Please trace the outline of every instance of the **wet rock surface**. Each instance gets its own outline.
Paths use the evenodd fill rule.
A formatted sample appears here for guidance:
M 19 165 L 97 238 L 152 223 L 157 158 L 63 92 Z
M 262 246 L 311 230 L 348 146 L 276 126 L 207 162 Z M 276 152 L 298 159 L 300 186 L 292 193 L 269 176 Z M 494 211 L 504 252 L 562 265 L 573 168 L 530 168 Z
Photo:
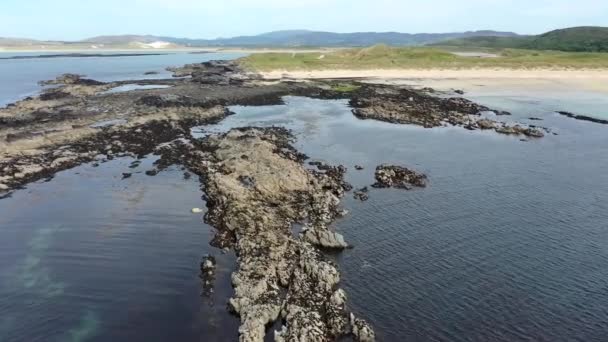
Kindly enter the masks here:
M 398 165 L 391 165 L 383 164 L 385 165 L 380 165 L 376 168 L 375 175 L 376 183 L 371 186 L 377 188 L 387 188 L 391 187 L 409 190 L 415 187 L 426 187 L 427 183 L 427 176 L 423 174 Z
M 564 116 L 575 119 L 584 121 L 588 121 L 596 123 L 604 124 L 608 124 L 608 120 L 602 119 L 597 118 L 584 115 L 580 115 L 569 112 L 563 111 L 558 111 L 557 113 Z
M 306 169 L 303 164 L 304 158 L 290 144 L 292 137 L 287 130 L 279 128 L 261 128 L 247 127 L 208 137 L 199 142 L 193 142 L 192 149 L 185 158 L 189 169 L 203 177 L 208 207 L 205 219 L 218 230 L 216 238 L 221 245 L 233 248 L 237 255 L 238 269 L 232 277 L 235 294 L 230 300 L 230 307 L 241 318 L 240 341 L 263 341 L 267 334 L 266 327 L 278 321 L 282 322 L 282 328 L 274 333 L 274 341 L 329 341 L 361 331 L 360 325 L 365 324 L 373 337 L 373 330 L 359 318 L 354 321 L 357 325 L 351 326 L 350 314 L 346 309 L 346 295 L 338 286 L 340 278 L 336 265 L 326 259 L 317 247 L 340 248 L 348 247 L 343 237 L 328 228 L 333 220 L 341 215 L 340 198 L 343 193 L 343 172 L 322 172 Z M 297 236 L 292 235 L 292 226 L 303 223 L 305 229 Z M 362 333 L 360 340 L 370 340 L 369 333 Z
M 449 125 L 458 126 L 471 130 L 482 129 L 492 129 L 501 134 L 519 134 L 531 137 L 540 137 L 544 135 L 540 130 L 520 125 L 512 126 L 486 118 L 480 115 L 484 112 L 491 112 L 498 116 L 510 115 L 509 112 L 491 109 L 461 97 L 443 98 L 430 95 L 428 91 L 417 91 L 413 89 L 374 85 L 361 87 L 350 100 L 350 104 L 353 109 L 353 114 L 360 119 L 371 119 L 400 124 L 411 124 L 431 128 Z

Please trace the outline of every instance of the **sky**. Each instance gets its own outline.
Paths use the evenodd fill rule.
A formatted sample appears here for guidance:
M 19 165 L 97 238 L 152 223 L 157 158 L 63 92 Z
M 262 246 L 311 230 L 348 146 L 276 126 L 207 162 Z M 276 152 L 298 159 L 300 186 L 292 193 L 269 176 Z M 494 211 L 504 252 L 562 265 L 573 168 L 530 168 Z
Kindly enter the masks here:
M 337 32 L 392 31 L 412 33 L 431 33 L 463 31 L 485 29 L 512 31 L 523 34 L 537 34 L 558 28 L 593 25 L 608 26 L 608 0 L 373 0 L 98 0 L 0 0 L 0 37 L 12 37 L 61 40 L 78 40 L 98 35 L 131 34 L 147 34 L 193 38 L 211 38 L 250 35 L 277 30 L 296 29 L 305 29 Z

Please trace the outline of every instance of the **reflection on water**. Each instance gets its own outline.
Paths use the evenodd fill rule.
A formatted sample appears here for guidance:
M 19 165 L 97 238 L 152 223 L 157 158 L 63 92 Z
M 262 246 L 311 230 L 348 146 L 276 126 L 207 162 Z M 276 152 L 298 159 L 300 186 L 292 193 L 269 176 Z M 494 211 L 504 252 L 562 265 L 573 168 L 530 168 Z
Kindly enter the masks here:
M 166 85 L 146 85 L 130 84 L 126 84 L 128 85 L 124 85 L 112 88 L 102 93 L 104 94 L 108 94 L 124 92 L 136 90 L 162 89 L 170 88 L 172 86 Z
M 65 287 L 64 282 L 58 282 L 53 280 L 49 269 L 44 263 L 44 257 L 51 245 L 54 234 L 62 229 L 59 225 L 57 228 L 42 228 L 37 231 L 27 245 L 27 254 L 24 260 L 18 268 L 15 279 L 17 285 L 21 286 L 34 296 L 39 296 L 43 298 L 52 298 L 63 294 Z
M 74 342 L 82 342 L 90 340 L 97 332 L 100 326 L 100 322 L 97 314 L 92 311 L 87 310 L 78 325 L 74 328 L 69 330 L 68 337 L 65 341 Z
M 231 295 L 230 278 L 235 258 L 209 246 L 212 230 L 202 222 L 202 216 L 190 213 L 191 207 L 203 207 L 198 181 L 183 179 L 183 171 L 176 167 L 153 178 L 142 173 L 151 168 L 155 158 L 145 158 L 137 169 L 129 169 L 132 159 L 124 158 L 102 164 L 98 167 L 86 165 L 62 172 L 50 182 L 33 184 L 8 199 L 0 201 L 0 278 L 0 342 L 42 341 L 60 342 L 69 341 L 194 341 L 205 335 L 205 341 L 221 341 L 236 338 L 238 321 L 226 311 L 225 304 Z M 208 253 L 214 253 L 218 261 L 216 291 L 211 298 L 201 298 L 200 259 Z M 122 172 L 133 172 L 133 177 L 122 181 Z

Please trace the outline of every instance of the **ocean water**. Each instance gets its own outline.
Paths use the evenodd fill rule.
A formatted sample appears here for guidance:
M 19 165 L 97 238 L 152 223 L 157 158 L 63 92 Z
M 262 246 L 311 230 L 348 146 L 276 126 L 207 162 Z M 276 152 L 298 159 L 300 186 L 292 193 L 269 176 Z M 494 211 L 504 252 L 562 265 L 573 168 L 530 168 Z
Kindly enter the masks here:
M 296 137 L 295 146 L 312 158 L 349 167 L 348 179 L 356 188 L 372 184 L 374 167 L 385 162 L 405 165 L 428 174 L 429 187 L 415 190 L 371 189 L 369 202 L 355 201 L 349 193 L 342 203 L 351 213 L 334 225 L 355 248 L 329 256 L 340 264 L 343 287 L 348 291 L 350 308 L 373 324 L 381 341 L 605 341 L 608 331 L 608 182 L 608 126 L 571 119 L 554 113 L 553 97 L 579 101 L 562 93 L 536 97 L 532 91 L 497 90 L 466 94 L 485 105 L 512 111 L 514 116 L 499 119 L 527 122 L 548 127 L 558 135 L 522 142 L 519 138 L 459 128 L 432 129 L 355 119 L 345 101 L 326 101 L 287 96 L 285 106 L 231 107 L 236 114 L 218 124 L 194 129 L 199 134 L 222 132 L 232 127 L 281 125 L 292 129 Z M 143 174 L 155 158 L 149 157 L 129 179 L 121 180 L 121 172 L 130 172 L 128 159 L 113 160 L 95 168 L 88 164 L 58 174 L 52 181 L 33 184 L 0 203 L 0 341 L 235 341 L 238 319 L 227 313 L 225 304 L 231 293 L 229 274 L 234 269 L 234 255 L 220 253 L 208 245 L 212 232 L 190 208 L 204 207 L 197 179 L 185 180 L 179 167 L 149 178 Z M 207 252 L 218 256 L 220 265 L 215 294 L 209 298 L 200 295 L 199 262 Z M 603 111 L 602 101 L 590 101 L 588 110 Z M 366 168 L 356 172 L 355 163 Z M 528 121 L 532 115 L 543 121 Z
M 64 73 L 77 73 L 101 81 L 114 81 L 136 79 L 170 78 L 172 74 L 164 69 L 170 66 L 179 66 L 190 63 L 202 62 L 217 59 L 232 59 L 242 57 L 244 54 L 228 53 L 210 53 L 202 54 L 180 53 L 168 53 L 164 55 L 147 55 L 127 57 L 97 57 L 75 58 L 70 57 L 31 59 L 8 59 L 0 60 L 0 106 L 4 106 L 24 97 L 34 95 L 43 88 L 38 85 L 39 81 L 52 79 Z M 11 57 L 18 54 L 5 52 L 0 52 L 0 57 Z M 155 75 L 143 75 L 150 71 L 159 72 Z M 38 53 L 31 53 L 22 55 L 41 55 Z

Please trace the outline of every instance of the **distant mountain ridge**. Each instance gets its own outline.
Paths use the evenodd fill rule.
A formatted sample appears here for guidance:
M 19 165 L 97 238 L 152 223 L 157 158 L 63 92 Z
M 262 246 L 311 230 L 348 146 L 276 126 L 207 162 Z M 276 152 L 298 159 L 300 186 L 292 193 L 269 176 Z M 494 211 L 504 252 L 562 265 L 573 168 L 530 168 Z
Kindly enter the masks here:
M 574 52 L 608 52 L 608 27 L 575 27 L 551 31 L 537 36 L 497 37 L 468 37 L 438 42 L 432 45 L 437 45 L 472 48 L 478 47 L 499 48 L 512 48 L 538 50 L 550 50 Z
M 0 46 L 11 48 L 17 47 L 46 49 L 66 47 L 86 49 L 115 48 L 127 48 L 166 49 L 184 47 L 204 48 L 209 47 L 269 47 L 284 48 L 307 47 L 363 47 L 381 44 L 397 46 L 438 45 L 474 48 L 484 47 L 497 48 L 514 48 L 548 50 L 608 52 L 608 27 L 575 27 L 548 32 L 544 34 L 533 36 L 519 35 L 515 33 L 486 30 L 448 33 L 422 33 L 414 34 L 394 32 L 366 32 L 342 33 L 302 30 L 291 30 L 270 32 L 257 35 L 212 39 L 196 39 L 149 35 L 109 35 L 94 37 L 79 41 L 38 41 L 30 39 L 10 38 L 0 38 Z
M 318 31 L 298 30 L 288 30 L 271 32 L 250 36 L 240 36 L 229 38 L 207 39 L 200 39 L 180 38 L 164 36 L 142 35 L 99 36 L 83 40 L 81 43 L 108 44 L 126 44 L 134 42 L 150 43 L 160 41 L 192 47 L 301 47 L 312 46 L 335 47 L 345 47 L 366 46 L 383 43 L 389 45 L 403 46 L 414 45 L 421 45 L 449 39 L 479 36 L 489 36 L 514 37 L 519 35 L 512 32 L 503 32 L 486 30 L 450 33 L 425 33 L 415 34 L 392 32 L 372 32 L 338 33 Z
M 192 39 L 168 37 L 156 37 L 160 40 L 188 46 L 241 47 L 254 47 L 258 46 L 279 47 L 315 47 L 319 46 L 328 47 L 347 47 L 368 46 L 381 43 L 398 46 L 421 45 L 449 39 L 479 36 L 491 36 L 512 37 L 519 36 L 515 33 L 494 31 L 489 30 L 449 33 L 426 33 L 414 34 L 394 32 L 369 32 L 339 33 L 319 31 L 295 30 L 277 31 L 251 36 L 241 36 L 229 38 L 207 39 Z

